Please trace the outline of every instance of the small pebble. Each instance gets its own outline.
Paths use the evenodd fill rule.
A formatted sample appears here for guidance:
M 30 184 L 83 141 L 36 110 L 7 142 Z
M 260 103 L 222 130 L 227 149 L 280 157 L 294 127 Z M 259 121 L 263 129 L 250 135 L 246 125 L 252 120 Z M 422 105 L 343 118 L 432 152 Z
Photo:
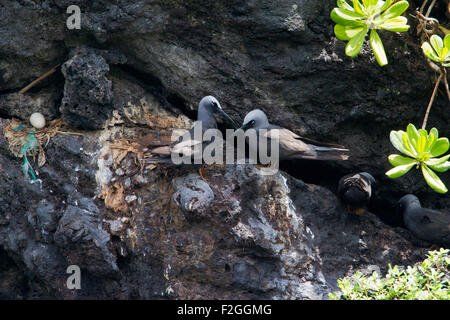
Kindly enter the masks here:
M 133 195 L 129 195 L 125 197 L 125 201 L 128 203 L 135 201 L 137 198 L 137 196 Z

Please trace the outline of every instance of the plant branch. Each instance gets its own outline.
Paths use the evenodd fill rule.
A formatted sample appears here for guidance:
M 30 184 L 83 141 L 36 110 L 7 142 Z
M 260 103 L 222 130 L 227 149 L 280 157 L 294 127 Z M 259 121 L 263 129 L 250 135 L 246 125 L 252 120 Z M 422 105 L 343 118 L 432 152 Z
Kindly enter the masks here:
M 42 75 L 38 78 L 25 87 L 19 91 L 19 94 L 23 94 L 36 85 L 43 80 L 51 75 L 56 71 L 59 66 L 59 63 L 58 65 L 54 67 L 49 71 Z
M 440 67 L 430 60 L 428 59 L 426 59 L 426 60 L 428 64 L 432 70 L 438 73 L 442 72 Z
M 438 20 L 434 18 L 430 18 L 425 16 L 420 12 L 419 11 L 415 11 L 416 15 L 416 17 L 418 20 L 417 31 L 417 35 L 420 35 L 422 32 L 430 41 L 429 36 L 429 34 L 436 34 L 439 29 L 440 25 Z M 431 27 L 431 29 L 427 29 L 427 23 L 430 23 Z M 421 38 L 422 42 L 423 40 L 423 35 Z
M 443 68 L 444 76 L 444 82 L 447 94 L 449 100 L 450 102 L 450 91 L 448 82 L 447 77 L 447 73 L 446 68 Z
M 428 1 L 429 0 L 424 0 L 424 1 L 420 9 L 420 13 L 424 13 L 423 12 Z
M 430 14 L 432 9 L 434 6 L 436 2 L 436 0 L 433 0 L 428 8 L 428 9 L 425 16 L 428 17 L 429 17 Z
M 439 85 L 444 75 L 445 74 L 441 71 L 439 76 L 436 82 L 432 95 L 430 99 L 422 125 L 422 129 L 425 129 L 430 111 L 436 95 Z

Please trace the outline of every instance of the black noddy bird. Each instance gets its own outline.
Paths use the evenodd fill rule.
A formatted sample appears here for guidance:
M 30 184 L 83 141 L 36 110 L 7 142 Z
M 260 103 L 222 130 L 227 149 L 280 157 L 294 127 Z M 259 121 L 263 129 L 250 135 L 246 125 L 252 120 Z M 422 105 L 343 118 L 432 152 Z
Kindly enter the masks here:
M 450 214 L 430 209 L 422 208 L 419 198 L 412 194 L 408 194 L 401 198 L 398 203 L 398 209 L 403 215 L 403 219 L 406 227 L 416 238 L 435 244 L 439 244 L 447 246 L 450 246 Z
M 342 201 L 346 206 L 347 211 L 350 213 L 354 213 L 360 215 L 364 213 L 366 205 L 371 197 L 372 193 L 372 187 L 376 181 L 372 175 L 366 172 L 361 172 L 359 173 L 346 175 L 340 179 L 338 186 L 338 194 Z
M 222 108 L 218 100 L 212 96 L 205 96 L 200 101 L 198 109 L 197 120 L 192 128 L 188 132 L 181 136 L 173 144 L 158 147 L 150 150 L 151 154 L 158 158 L 148 158 L 144 160 L 147 162 L 171 162 L 171 154 L 176 153 L 180 156 L 191 157 L 200 156 L 194 153 L 202 152 L 205 146 L 212 142 L 211 140 L 205 140 L 203 133 L 209 129 L 217 129 L 217 122 L 214 116 L 215 113 L 219 113 L 232 123 L 235 128 L 238 127 L 234 121 Z M 194 139 L 194 132 L 197 127 L 201 125 L 202 135 L 202 139 L 198 141 Z M 200 149 L 194 147 L 199 144 L 203 145 Z
M 349 156 L 345 152 L 349 151 L 348 149 L 335 147 L 329 147 L 332 145 L 313 141 L 315 144 L 303 142 L 306 141 L 312 141 L 312 140 L 304 138 L 285 128 L 270 124 L 267 117 L 263 111 L 258 109 L 255 109 L 248 113 L 245 117 L 243 124 L 241 128 L 244 132 L 250 129 L 255 129 L 259 134 L 259 130 L 264 129 L 266 130 L 264 136 L 268 138 L 267 146 L 269 150 L 271 143 L 270 139 L 276 139 L 279 146 L 279 159 L 282 160 L 299 159 L 322 160 L 347 160 Z

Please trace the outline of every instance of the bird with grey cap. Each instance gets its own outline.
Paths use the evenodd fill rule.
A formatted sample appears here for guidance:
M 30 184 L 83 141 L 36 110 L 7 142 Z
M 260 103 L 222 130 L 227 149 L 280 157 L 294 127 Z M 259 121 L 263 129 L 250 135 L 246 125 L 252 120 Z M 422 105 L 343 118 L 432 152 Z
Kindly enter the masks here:
M 256 109 L 250 112 L 245 116 L 243 124 L 240 128 L 245 132 L 253 128 L 258 133 L 258 139 L 260 139 L 260 130 L 267 139 L 267 148 L 269 151 L 272 144 L 271 138 L 275 140 L 279 147 L 279 159 L 282 160 L 299 159 L 322 160 L 347 160 L 349 156 L 345 153 L 350 150 L 344 148 L 332 146 L 333 145 L 318 142 L 302 137 L 287 129 L 282 127 L 270 124 L 266 115 L 262 110 Z M 258 144 L 248 147 L 253 148 L 257 148 L 259 141 Z
M 340 180 L 338 186 L 338 194 L 342 201 L 346 206 L 347 212 L 352 213 L 359 215 L 363 214 L 365 210 L 365 207 L 370 199 L 372 194 L 372 187 L 376 182 L 373 176 L 366 172 L 362 172 L 354 174 L 354 173 L 343 176 Z
M 398 203 L 398 209 L 403 215 L 404 224 L 411 233 L 417 238 L 433 244 L 439 244 L 447 246 L 450 246 L 450 213 L 446 213 L 435 210 L 424 208 L 422 208 L 419 198 L 412 194 L 408 194 L 401 198 Z
M 181 157 L 189 157 L 193 158 L 200 157 L 205 147 L 213 141 L 212 138 L 204 135 L 205 131 L 209 129 L 217 129 L 217 121 L 213 114 L 217 113 L 223 115 L 228 121 L 232 123 L 234 127 L 238 127 L 233 120 L 222 108 L 218 100 L 212 96 L 206 96 L 200 100 L 198 109 L 197 120 L 192 128 L 173 143 L 155 148 L 149 152 L 158 158 L 148 158 L 144 160 L 147 162 L 171 162 L 171 156 L 175 153 Z M 195 130 L 201 129 L 201 135 L 200 140 L 195 140 Z

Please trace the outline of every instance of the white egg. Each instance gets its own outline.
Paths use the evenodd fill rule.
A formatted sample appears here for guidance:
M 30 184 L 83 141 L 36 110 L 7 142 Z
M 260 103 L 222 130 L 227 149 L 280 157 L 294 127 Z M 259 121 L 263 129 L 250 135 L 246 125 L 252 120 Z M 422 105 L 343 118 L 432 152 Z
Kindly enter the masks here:
M 30 117 L 30 122 L 32 126 L 38 129 L 45 127 L 46 123 L 46 121 L 44 117 L 41 113 L 33 113 Z

